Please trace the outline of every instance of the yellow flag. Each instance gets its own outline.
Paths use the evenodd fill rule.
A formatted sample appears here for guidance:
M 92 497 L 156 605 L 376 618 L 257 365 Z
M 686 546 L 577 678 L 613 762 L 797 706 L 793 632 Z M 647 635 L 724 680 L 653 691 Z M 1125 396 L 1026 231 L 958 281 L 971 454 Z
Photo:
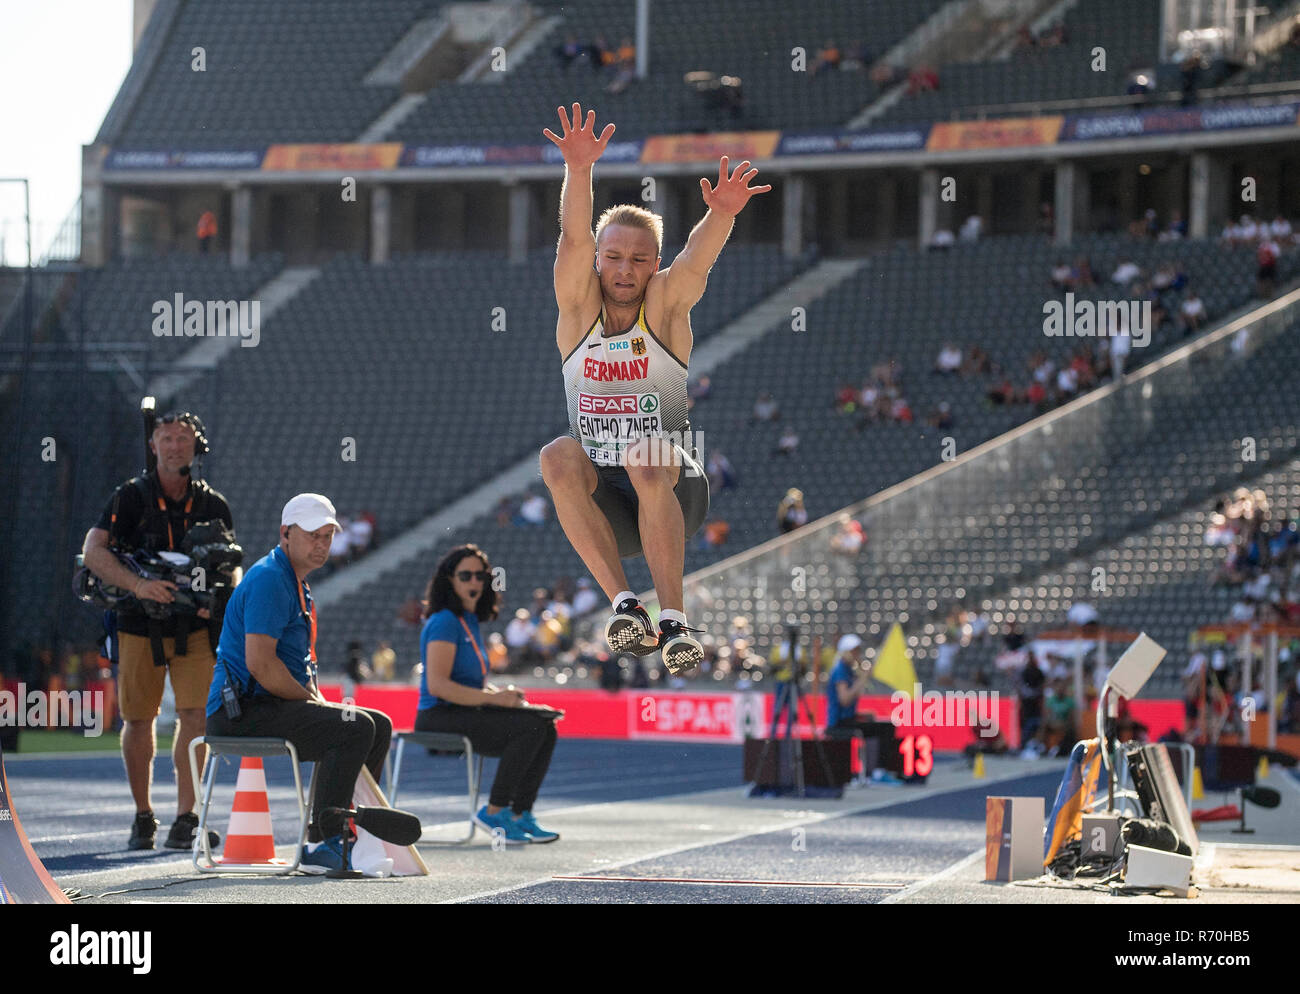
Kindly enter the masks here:
M 906 694 L 911 699 L 917 677 L 908 651 L 901 626 L 897 621 L 892 626 L 883 644 L 878 652 L 872 675 L 878 680 L 895 690 Z

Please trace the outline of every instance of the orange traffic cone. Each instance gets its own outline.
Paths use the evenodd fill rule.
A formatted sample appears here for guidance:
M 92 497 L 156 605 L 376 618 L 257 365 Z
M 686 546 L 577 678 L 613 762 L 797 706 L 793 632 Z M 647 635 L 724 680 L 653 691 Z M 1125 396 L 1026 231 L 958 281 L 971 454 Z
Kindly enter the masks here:
M 262 758 L 245 756 L 241 761 L 231 815 L 223 852 L 219 862 L 226 864 L 281 866 L 288 865 L 286 860 L 276 858 L 269 807 L 269 803 Z

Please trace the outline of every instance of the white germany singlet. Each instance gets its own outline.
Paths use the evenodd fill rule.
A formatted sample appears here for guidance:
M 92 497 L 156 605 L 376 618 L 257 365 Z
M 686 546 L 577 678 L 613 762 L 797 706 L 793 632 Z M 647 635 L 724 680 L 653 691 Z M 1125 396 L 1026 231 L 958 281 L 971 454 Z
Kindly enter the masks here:
M 571 432 L 596 466 L 619 466 L 623 464 L 622 453 L 629 443 L 643 436 L 668 436 L 694 458 L 694 446 L 690 444 L 687 369 L 663 344 L 647 326 L 643 302 L 636 322 L 626 331 L 606 336 L 604 308 L 575 348 L 562 362 Z

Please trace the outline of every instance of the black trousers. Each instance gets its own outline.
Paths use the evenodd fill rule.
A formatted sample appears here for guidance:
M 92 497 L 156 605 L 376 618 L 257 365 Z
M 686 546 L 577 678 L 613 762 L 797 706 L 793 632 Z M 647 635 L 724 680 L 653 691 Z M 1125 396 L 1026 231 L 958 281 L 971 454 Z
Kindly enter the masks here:
M 451 704 L 440 704 L 435 707 L 418 711 L 414 727 L 416 731 L 455 733 L 468 737 L 475 750 L 487 756 L 501 757 L 489 799 L 491 806 L 511 807 L 515 814 L 531 810 L 548 769 L 557 739 L 554 719 L 522 709 L 506 708 L 482 708 Z
M 291 701 L 272 696 L 258 696 L 241 700 L 242 714 L 232 721 L 222 709 L 207 718 L 206 733 L 215 736 L 285 738 L 294 745 L 300 760 L 318 763 L 310 838 L 314 841 L 340 834 L 344 828 L 344 820 L 338 817 L 322 818 L 320 812 L 327 808 L 351 808 L 355 783 L 364 764 L 377 782 L 381 781 L 392 732 L 391 720 L 381 711 L 312 701 Z

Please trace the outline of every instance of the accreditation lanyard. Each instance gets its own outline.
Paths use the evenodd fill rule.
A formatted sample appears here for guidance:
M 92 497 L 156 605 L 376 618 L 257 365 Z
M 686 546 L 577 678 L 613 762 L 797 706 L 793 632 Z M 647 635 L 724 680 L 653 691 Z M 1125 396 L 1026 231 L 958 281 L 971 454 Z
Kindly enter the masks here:
M 459 620 L 476 653 L 480 662 L 482 676 L 485 682 L 488 667 L 484 656 L 472 634 L 462 615 Z
M 168 549 L 176 549 L 176 544 L 166 503 L 162 495 L 157 496 L 158 507 L 167 524 L 168 534 Z M 183 533 L 188 532 L 188 520 L 193 504 L 194 499 L 191 493 L 185 504 L 182 523 Z
M 309 654 L 311 666 L 311 671 L 309 677 L 309 682 L 315 680 L 317 673 L 317 659 L 315 649 L 317 634 L 317 622 L 316 607 L 314 598 L 308 611 L 303 591 L 306 584 L 295 577 L 295 585 L 302 610 L 304 619 L 308 621 L 309 633 Z M 311 590 L 307 587 L 308 595 Z

